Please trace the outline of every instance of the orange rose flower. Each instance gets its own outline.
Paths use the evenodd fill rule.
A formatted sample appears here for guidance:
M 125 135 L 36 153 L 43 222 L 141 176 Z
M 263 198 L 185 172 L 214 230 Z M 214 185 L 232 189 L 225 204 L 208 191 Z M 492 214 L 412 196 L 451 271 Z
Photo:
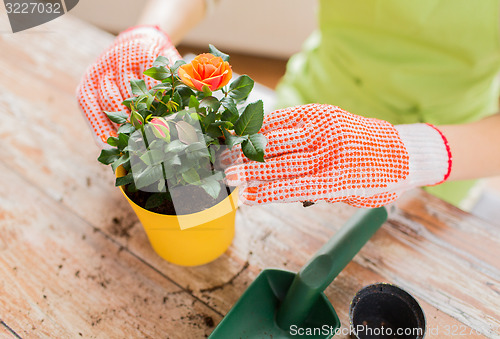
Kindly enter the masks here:
M 191 63 L 183 65 L 179 68 L 179 76 L 182 82 L 188 86 L 201 92 L 206 84 L 211 91 L 217 90 L 226 85 L 232 77 L 232 72 L 231 67 L 228 62 L 224 61 L 221 57 L 217 57 L 209 53 L 199 54 Z

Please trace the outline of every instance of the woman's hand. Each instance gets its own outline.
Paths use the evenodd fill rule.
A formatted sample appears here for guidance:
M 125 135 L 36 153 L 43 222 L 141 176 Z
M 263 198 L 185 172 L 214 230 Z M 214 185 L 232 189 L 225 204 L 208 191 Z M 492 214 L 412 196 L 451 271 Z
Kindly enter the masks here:
M 394 126 L 385 121 L 357 116 L 334 106 L 313 104 L 275 111 L 266 117 L 261 132 L 268 138 L 265 163 L 249 161 L 240 154 L 237 164 L 226 169 L 227 185 L 244 185 L 243 196 L 247 204 L 258 204 L 274 202 L 320 201 L 338 202 L 342 201 L 358 207 L 376 207 L 384 205 L 396 199 L 400 193 L 413 187 L 436 184 L 445 181 L 451 168 L 451 155 L 444 136 L 433 126 L 426 124 L 402 125 Z
M 79 105 L 92 130 L 95 139 L 99 146 L 103 148 L 107 146 L 106 141 L 109 136 L 116 136 L 116 126 L 108 118 L 105 112 L 124 111 L 128 109 L 122 104 L 123 100 L 131 96 L 130 79 L 144 79 L 149 89 L 155 85 L 156 81 L 143 75 L 144 70 L 149 69 L 160 54 L 166 57 L 173 63 L 181 58 L 168 36 L 155 26 L 138 26 L 122 32 L 108 49 L 104 51 L 94 64 L 90 66 L 77 89 L 77 96 Z

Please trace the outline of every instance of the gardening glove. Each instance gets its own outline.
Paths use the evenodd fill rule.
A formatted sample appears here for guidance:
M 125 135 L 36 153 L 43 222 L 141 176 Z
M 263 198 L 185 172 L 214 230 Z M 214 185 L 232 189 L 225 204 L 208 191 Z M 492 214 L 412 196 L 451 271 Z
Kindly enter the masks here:
M 445 137 L 437 128 L 429 124 L 392 125 L 386 121 L 354 115 L 337 107 L 328 105 L 311 104 L 274 111 L 266 116 L 261 131 L 268 141 L 264 163 L 251 161 L 245 158 L 240 151 L 231 152 L 233 165 L 225 169 L 227 184 L 233 186 L 243 186 L 242 195 L 246 204 L 260 204 L 274 202 L 297 202 L 325 200 L 331 202 L 344 202 L 357 207 L 378 207 L 392 202 L 403 192 L 414 187 L 437 184 L 446 180 L 451 170 L 451 154 Z
M 131 96 L 130 79 L 144 79 L 149 89 L 159 82 L 143 75 L 144 70 L 150 68 L 156 58 L 160 55 L 167 57 L 172 64 L 181 57 L 167 35 L 158 28 L 153 26 L 137 26 L 124 31 L 116 38 L 111 46 L 100 55 L 95 63 L 88 68 L 77 89 L 77 97 L 79 105 L 92 130 L 96 142 L 102 148 L 110 147 L 105 143 L 109 136 L 116 136 L 117 126 L 109 120 L 105 112 L 114 112 L 127 110 L 126 106 L 122 105 L 123 100 Z

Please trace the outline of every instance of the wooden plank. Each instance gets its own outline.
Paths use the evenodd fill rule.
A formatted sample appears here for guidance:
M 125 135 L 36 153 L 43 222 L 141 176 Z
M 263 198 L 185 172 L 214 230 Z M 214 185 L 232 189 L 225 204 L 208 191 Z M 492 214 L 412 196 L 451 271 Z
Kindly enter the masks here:
M 0 336 L 1 338 L 18 339 L 20 338 L 7 324 L 0 320 Z
M 64 206 L 54 201 L 0 163 L 2 194 L 0 201 L 0 273 L 2 280 L 0 287 L 0 313 L 4 322 L 22 337 L 75 338 L 80 336 L 92 338 L 128 338 L 132 337 L 151 338 L 200 338 L 211 332 L 214 323 L 220 320 L 220 314 L 195 298 L 185 289 L 172 282 L 162 274 L 149 266 L 101 232 L 66 210 Z

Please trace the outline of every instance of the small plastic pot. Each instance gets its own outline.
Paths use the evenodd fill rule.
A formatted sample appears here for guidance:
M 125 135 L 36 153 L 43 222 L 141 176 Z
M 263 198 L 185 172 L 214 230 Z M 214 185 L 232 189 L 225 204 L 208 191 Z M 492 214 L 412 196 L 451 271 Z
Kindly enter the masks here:
M 168 262 L 183 266 L 196 266 L 208 263 L 216 259 L 226 251 L 232 242 L 235 231 L 235 218 L 237 207 L 238 189 L 234 190 L 228 197 L 216 205 L 200 212 L 184 215 L 167 215 L 155 213 L 145 209 L 134 203 L 120 187 L 121 191 L 143 225 L 151 245 L 157 254 Z M 121 165 L 116 172 L 116 176 L 120 177 L 127 174 Z
M 422 309 L 416 299 L 407 292 L 396 286 L 386 283 L 376 283 L 378 284 L 369 285 L 359 290 L 351 302 L 349 312 L 351 328 L 355 338 L 362 339 L 421 339 L 425 337 L 426 323 L 425 316 Z

